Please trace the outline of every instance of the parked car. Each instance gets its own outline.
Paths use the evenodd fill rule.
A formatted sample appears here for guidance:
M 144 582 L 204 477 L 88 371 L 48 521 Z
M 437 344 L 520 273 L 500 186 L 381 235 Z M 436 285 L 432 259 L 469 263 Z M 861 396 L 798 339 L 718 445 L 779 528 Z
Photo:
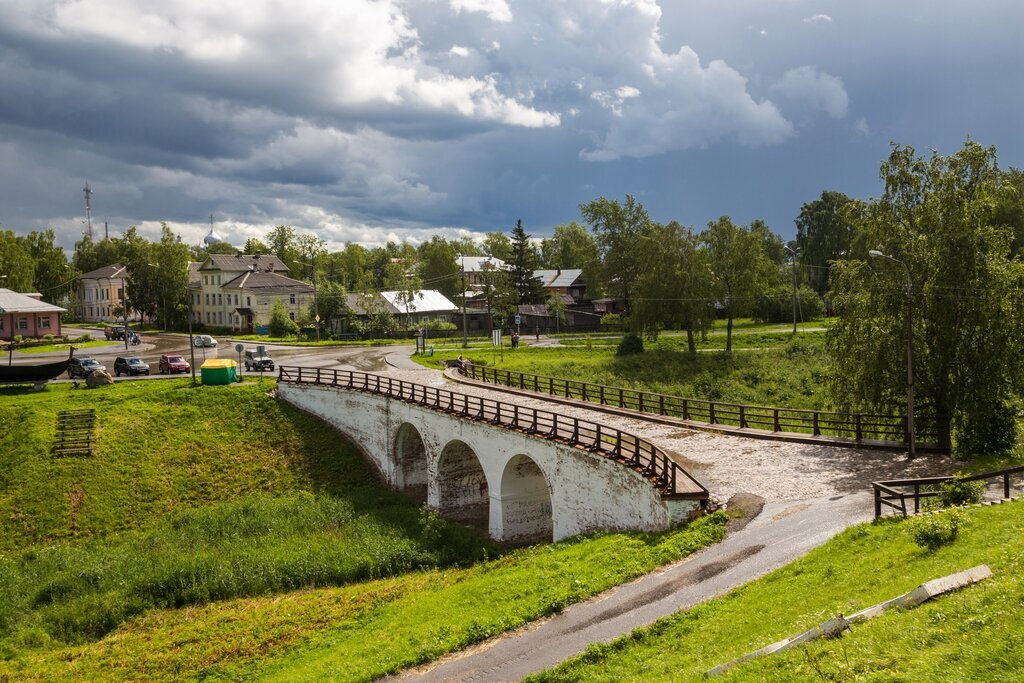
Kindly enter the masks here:
M 68 367 L 68 377 L 72 379 L 76 377 L 85 378 L 94 371 L 104 371 L 107 369 L 95 359 L 88 357 L 76 357 L 72 358 Z
M 185 373 L 189 372 L 191 368 L 189 362 L 179 355 L 162 355 L 159 361 L 159 370 L 160 374 L 166 374 Z
M 244 363 L 246 371 L 274 371 L 274 362 L 269 353 L 261 347 L 255 350 L 249 349 L 245 350 L 245 358 Z
M 216 347 L 218 343 L 216 339 L 208 335 L 195 335 L 193 343 L 195 347 Z
M 116 357 L 114 364 L 114 375 L 120 377 L 123 373 L 129 376 L 144 375 L 150 375 L 150 368 L 140 357 Z

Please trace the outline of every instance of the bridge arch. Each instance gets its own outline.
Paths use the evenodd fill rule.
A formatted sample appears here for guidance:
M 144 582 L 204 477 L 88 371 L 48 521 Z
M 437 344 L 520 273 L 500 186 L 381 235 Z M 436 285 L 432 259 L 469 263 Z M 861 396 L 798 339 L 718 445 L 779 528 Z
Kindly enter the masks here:
M 427 497 L 428 473 L 428 457 L 426 445 L 420 431 L 412 423 L 404 422 L 399 426 L 394 439 L 393 448 L 395 472 L 394 481 L 397 488 L 419 501 L 425 501 Z
M 490 486 L 479 457 L 472 447 L 462 440 L 456 439 L 448 442 L 442 450 L 438 459 L 436 480 L 437 494 L 437 510 L 447 518 L 479 528 L 488 529 L 490 517 Z
M 542 469 L 534 459 L 523 453 L 512 457 L 506 464 L 501 476 L 497 515 L 499 529 L 491 529 L 501 540 L 520 543 L 549 542 L 553 540 L 554 527 L 551 486 Z

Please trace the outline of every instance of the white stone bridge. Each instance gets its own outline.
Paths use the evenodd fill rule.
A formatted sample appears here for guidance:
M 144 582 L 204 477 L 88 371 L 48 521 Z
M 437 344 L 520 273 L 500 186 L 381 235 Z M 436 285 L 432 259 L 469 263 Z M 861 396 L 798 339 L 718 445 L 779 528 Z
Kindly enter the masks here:
M 388 485 L 422 500 L 448 518 L 486 528 L 494 539 L 506 542 L 557 540 L 581 533 L 603 529 L 657 531 L 687 518 L 706 503 L 709 492 L 652 443 L 608 426 L 551 412 L 364 372 L 281 366 L 279 372 L 278 397 L 322 419 L 351 439 Z

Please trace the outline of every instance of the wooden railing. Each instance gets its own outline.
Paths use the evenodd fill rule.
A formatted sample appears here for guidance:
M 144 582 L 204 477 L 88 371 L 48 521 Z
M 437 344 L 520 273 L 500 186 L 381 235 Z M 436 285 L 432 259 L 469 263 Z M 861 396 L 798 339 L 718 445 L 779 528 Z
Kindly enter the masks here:
M 465 366 L 465 375 L 479 381 L 568 398 L 711 425 L 721 425 L 786 434 L 804 434 L 819 437 L 834 437 L 837 443 L 894 447 L 906 444 L 906 419 L 902 416 L 896 416 L 759 406 L 688 398 L 476 365 L 470 363 Z M 920 450 L 949 451 L 948 430 L 937 420 L 921 415 L 915 417 L 916 447 Z
M 279 366 L 279 383 L 324 386 L 375 394 L 538 437 L 583 448 L 631 468 L 640 473 L 659 489 L 663 498 L 708 500 L 708 490 L 649 441 L 601 424 L 565 415 L 396 379 L 388 376 L 356 371 Z
M 908 498 L 913 500 L 913 513 L 919 513 L 921 499 L 935 497 L 941 494 L 939 486 L 943 483 L 955 480 L 967 482 L 1001 480 L 1004 500 L 1011 497 L 1011 475 L 1024 473 L 1024 465 L 1011 468 L 961 477 L 945 476 L 873 482 L 875 517 L 882 516 L 882 506 L 888 506 L 905 516 L 909 515 L 907 504 Z

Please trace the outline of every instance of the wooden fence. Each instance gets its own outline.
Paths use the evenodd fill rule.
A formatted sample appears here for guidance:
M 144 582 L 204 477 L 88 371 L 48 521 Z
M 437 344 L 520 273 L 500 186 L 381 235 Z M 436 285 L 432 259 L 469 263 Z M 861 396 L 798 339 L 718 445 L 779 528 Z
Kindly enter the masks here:
M 833 437 L 844 444 L 895 447 L 907 444 L 906 418 L 898 416 L 759 406 L 688 398 L 489 367 L 467 364 L 465 375 L 479 381 L 573 399 L 712 425 L 722 425 L 785 434 L 805 434 L 820 437 Z M 915 419 L 916 449 L 945 452 L 949 450 L 948 428 L 932 417 L 917 415 Z

